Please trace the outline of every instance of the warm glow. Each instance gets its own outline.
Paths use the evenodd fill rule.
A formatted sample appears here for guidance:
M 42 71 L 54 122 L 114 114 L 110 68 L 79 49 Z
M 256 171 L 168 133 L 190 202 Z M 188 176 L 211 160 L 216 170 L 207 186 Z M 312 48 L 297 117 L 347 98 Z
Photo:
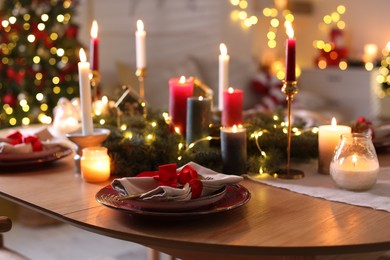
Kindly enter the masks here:
M 335 117 L 333 117 L 331 121 L 331 125 L 334 129 L 337 125 L 337 122 Z
M 233 125 L 232 130 L 233 133 L 237 133 L 238 129 L 237 125 Z
M 144 31 L 144 25 L 142 20 L 137 20 L 137 31 Z
M 87 60 L 85 52 L 83 48 L 81 48 L 79 52 L 80 61 L 82 62 L 86 62 Z
M 285 25 L 286 28 L 286 32 L 289 38 L 292 39 L 294 36 L 294 31 L 290 22 L 286 22 Z
M 98 36 L 98 25 L 96 20 L 94 20 L 92 24 L 91 33 L 91 37 L 93 38 L 97 38 Z
M 198 100 L 201 101 L 203 101 L 203 96 L 199 96 Z
M 227 48 L 225 44 L 223 43 L 221 43 L 220 46 L 220 51 L 221 55 L 227 55 Z
M 180 85 L 181 84 L 183 84 L 187 81 L 186 80 L 185 76 L 181 76 L 179 80 Z
M 233 92 L 234 94 L 234 89 L 231 87 L 228 88 L 228 93 L 232 94 Z
M 353 166 L 356 166 L 358 159 L 356 154 L 353 154 L 352 156 L 352 160 Z

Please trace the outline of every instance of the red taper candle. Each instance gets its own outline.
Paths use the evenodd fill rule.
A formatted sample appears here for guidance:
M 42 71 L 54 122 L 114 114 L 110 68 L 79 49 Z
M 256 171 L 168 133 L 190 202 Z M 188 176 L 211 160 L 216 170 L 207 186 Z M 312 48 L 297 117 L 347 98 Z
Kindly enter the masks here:
M 288 81 L 296 81 L 296 71 L 295 73 L 296 67 L 296 41 L 294 38 L 294 32 L 292 26 L 290 25 L 292 24 L 287 22 L 286 25 L 287 33 L 289 37 L 286 41 L 286 75 L 285 80 Z
M 90 52 L 90 56 L 91 70 L 99 70 L 99 52 L 98 48 L 99 44 L 98 31 L 98 25 L 95 19 L 92 24 L 91 33 Z

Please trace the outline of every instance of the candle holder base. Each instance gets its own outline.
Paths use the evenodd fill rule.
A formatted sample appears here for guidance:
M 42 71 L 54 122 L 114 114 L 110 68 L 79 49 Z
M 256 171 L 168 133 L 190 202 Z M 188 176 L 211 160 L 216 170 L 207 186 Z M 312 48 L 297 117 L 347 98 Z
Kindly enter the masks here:
M 102 143 L 106 140 L 110 133 L 110 130 L 102 128 L 96 128 L 98 129 L 94 129 L 94 133 L 91 135 L 83 135 L 81 131 L 71 132 L 73 133 L 66 134 L 66 137 L 71 141 L 77 146 L 76 152 L 74 156 L 75 167 L 76 173 L 81 173 L 80 164 L 80 160 L 82 155 L 82 151 L 84 148 L 96 146 L 101 146 Z
M 286 169 L 280 169 L 275 172 L 273 176 L 276 178 L 285 179 L 300 179 L 304 177 L 304 172 L 300 170 L 296 169 L 290 169 L 284 168 Z

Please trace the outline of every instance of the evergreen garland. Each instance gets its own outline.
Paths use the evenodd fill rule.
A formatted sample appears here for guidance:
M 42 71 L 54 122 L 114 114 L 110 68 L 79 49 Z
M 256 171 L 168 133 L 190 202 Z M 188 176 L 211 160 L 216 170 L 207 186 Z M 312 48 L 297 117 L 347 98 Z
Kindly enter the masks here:
M 149 113 L 147 117 L 135 116 L 123 118 L 122 123 L 128 127 L 125 131 L 112 127 L 110 136 L 103 144 L 108 149 L 111 160 L 111 174 L 127 177 L 132 176 L 144 171 L 157 170 L 159 165 L 170 163 L 176 163 L 180 166 L 188 162 L 193 161 L 211 169 L 218 171 L 222 171 L 222 160 L 220 150 L 219 125 L 215 124 L 211 129 L 211 138 L 210 145 L 206 147 L 196 145 L 191 148 L 186 147 L 184 137 L 172 131 L 161 113 Z M 247 118 L 243 126 L 247 128 L 247 152 L 248 156 L 247 165 L 248 172 L 267 172 L 271 173 L 286 163 L 286 156 L 287 140 L 286 129 L 280 115 L 268 115 L 260 113 Z M 309 160 L 318 156 L 317 133 L 309 129 L 296 131 L 292 138 L 291 154 L 292 160 Z M 298 123 L 295 127 L 302 127 Z

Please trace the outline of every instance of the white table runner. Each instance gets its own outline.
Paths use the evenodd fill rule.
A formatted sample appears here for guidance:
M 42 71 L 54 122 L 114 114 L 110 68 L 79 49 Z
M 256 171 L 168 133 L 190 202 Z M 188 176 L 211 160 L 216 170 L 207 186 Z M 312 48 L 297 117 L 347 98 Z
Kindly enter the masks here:
M 379 210 L 384 210 L 390 213 L 390 167 L 381 167 L 379 173 L 377 182 L 373 188 L 367 191 L 361 192 L 357 192 L 345 190 L 338 188 L 332 179 L 330 175 L 322 175 L 317 172 L 317 161 L 309 164 L 304 164 L 292 167 L 304 171 L 305 177 L 301 179 L 285 180 L 287 179 L 276 179 L 267 174 L 258 175 L 245 175 L 251 180 L 273 186 L 286 189 L 295 192 L 315 197 L 327 199 L 327 200 L 341 202 L 353 205 L 368 207 Z

